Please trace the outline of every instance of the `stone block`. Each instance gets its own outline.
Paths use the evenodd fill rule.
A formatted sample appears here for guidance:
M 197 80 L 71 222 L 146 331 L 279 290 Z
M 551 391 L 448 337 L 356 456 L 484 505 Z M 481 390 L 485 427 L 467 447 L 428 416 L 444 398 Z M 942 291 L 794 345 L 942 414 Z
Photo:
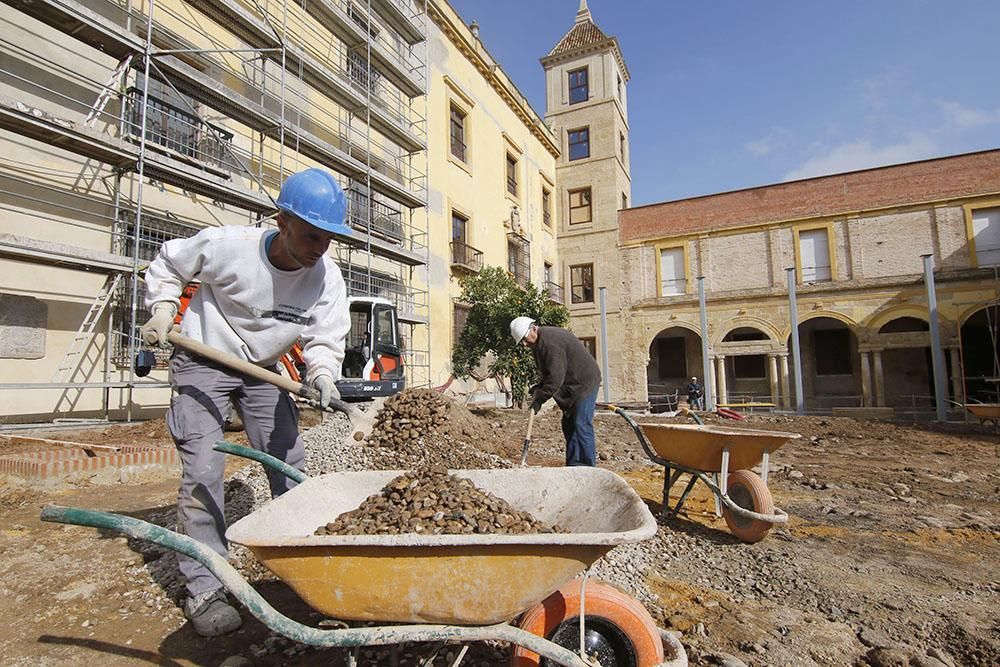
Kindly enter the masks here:
M 39 359 L 45 356 L 45 350 L 47 319 L 47 304 L 33 297 L 10 294 L 0 294 L 0 358 L 15 359 Z

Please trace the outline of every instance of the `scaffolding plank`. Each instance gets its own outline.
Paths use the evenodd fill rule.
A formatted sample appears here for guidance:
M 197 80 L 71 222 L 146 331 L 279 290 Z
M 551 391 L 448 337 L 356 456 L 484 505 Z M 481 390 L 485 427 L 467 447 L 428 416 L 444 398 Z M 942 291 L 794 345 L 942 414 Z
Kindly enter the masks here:
M 4 233 L 0 233 L 0 256 L 26 261 L 53 264 L 67 265 L 76 268 L 106 272 L 130 272 L 132 268 L 131 258 L 111 253 Z
M 396 0 L 371 0 L 371 5 L 379 15 L 411 45 L 423 42 L 426 38 L 419 26 L 414 23 Z

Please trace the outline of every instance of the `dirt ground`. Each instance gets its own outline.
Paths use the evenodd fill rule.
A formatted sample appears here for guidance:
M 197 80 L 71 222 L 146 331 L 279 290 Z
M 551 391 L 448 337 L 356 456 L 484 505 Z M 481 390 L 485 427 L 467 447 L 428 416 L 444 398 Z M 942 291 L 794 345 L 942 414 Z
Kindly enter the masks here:
M 1000 665 L 1000 438 L 974 424 L 918 426 L 825 417 L 798 417 L 754 416 L 741 425 L 802 434 L 773 455 L 769 484 L 777 505 L 789 512 L 790 521 L 753 546 L 735 541 L 712 511 L 711 496 L 699 485 L 678 518 L 661 521 L 654 552 L 640 574 L 657 601 L 648 605 L 659 624 L 680 634 L 693 664 L 766 665 Z M 173 511 L 177 471 L 161 469 L 130 475 L 127 483 L 97 478 L 27 483 L 12 478 L 0 481 L 0 633 L 0 654 L 4 665 L 106 664 L 209 665 L 344 665 L 340 652 L 307 649 L 273 634 L 248 615 L 240 632 L 208 641 L 195 635 L 174 601 L 164 597 L 152 564 L 166 554 L 107 532 L 40 522 L 38 513 L 47 503 L 105 510 L 153 520 Z M 662 469 L 648 463 L 631 431 L 619 417 L 605 413 L 596 419 L 600 464 L 622 474 L 657 515 L 661 511 Z M 150 444 L 168 439 L 162 420 L 142 424 L 30 434 L 84 442 Z M 535 421 L 530 463 L 559 466 L 563 452 L 558 413 L 548 412 Z M 321 619 L 279 582 L 263 580 L 256 585 L 273 605 L 296 620 L 315 624 Z M 489 409 L 475 414 L 510 440 L 509 458 L 516 459 L 526 423 L 524 413 Z M 495 664 L 473 650 L 471 664 Z

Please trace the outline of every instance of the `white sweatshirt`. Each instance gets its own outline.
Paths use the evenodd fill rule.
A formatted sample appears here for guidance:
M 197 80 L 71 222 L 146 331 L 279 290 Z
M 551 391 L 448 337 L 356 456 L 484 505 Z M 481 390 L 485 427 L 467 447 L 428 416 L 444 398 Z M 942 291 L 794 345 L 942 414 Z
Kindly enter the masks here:
M 166 241 L 145 273 L 146 291 L 145 305 L 150 311 L 156 302 L 178 303 L 183 286 L 191 280 L 201 280 L 201 285 L 189 304 L 181 323 L 181 333 L 221 351 L 262 366 L 272 366 L 301 337 L 308 384 L 323 374 L 340 379 L 350 318 L 345 285 L 339 269 L 327 255 L 313 267 L 287 271 L 274 267 L 266 256 L 265 239 L 275 231 L 246 226 L 225 226 L 204 229 L 193 237 Z

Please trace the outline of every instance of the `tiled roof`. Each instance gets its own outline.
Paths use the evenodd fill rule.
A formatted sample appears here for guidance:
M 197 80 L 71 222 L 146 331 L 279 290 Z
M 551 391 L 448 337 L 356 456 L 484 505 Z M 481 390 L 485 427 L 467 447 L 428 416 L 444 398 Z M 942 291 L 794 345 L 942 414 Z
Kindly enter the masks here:
M 575 24 L 571 30 L 565 34 L 562 38 L 547 56 L 552 56 L 567 52 L 596 43 L 605 42 L 608 38 L 591 20 L 585 20 Z

